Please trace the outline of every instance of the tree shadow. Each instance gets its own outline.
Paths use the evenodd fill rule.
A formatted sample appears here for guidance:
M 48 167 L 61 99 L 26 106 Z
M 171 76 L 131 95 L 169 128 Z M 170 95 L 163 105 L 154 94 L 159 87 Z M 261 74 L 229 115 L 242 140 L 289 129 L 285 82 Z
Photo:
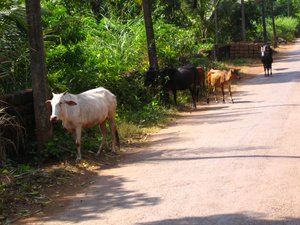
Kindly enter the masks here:
M 140 151 L 133 152 L 126 154 L 129 156 L 121 162 L 123 165 L 135 163 L 139 163 L 152 162 L 154 163 L 168 161 L 168 162 L 175 161 L 195 161 L 212 160 L 243 159 L 259 159 L 286 160 L 300 160 L 300 156 L 286 155 L 258 154 L 260 153 L 254 154 L 248 153 L 246 152 L 261 150 L 272 150 L 267 146 L 237 146 L 235 147 L 220 147 L 218 148 L 214 147 L 184 148 L 180 147 L 176 148 L 167 148 L 152 150 L 141 148 L 140 147 Z M 180 143 L 180 140 L 176 140 L 179 138 L 173 137 L 173 143 L 177 141 Z M 163 142 L 167 140 L 161 139 L 160 141 Z M 229 154 L 232 152 L 235 154 Z M 171 141 L 171 139 L 168 140 Z M 223 154 L 226 153 L 226 155 Z
M 287 218 L 280 220 L 274 220 L 265 219 L 263 214 L 245 212 L 247 213 L 228 214 L 214 215 L 210 216 L 198 217 L 185 217 L 177 219 L 168 219 L 150 222 L 138 223 L 135 225 L 296 225 L 300 224 L 300 218 Z
M 129 209 L 147 206 L 151 206 L 159 204 L 160 198 L 147 196 L 145 192 L 130 190 L 124 188 L 124 184 L 130 182 L 135 182 L 121 177 L 101 175 L 97 177 L 95 183 L 91 182 L 88 188 L 80 193 L 64 196 L 63 198 L 59 199 L 53 204 L 48 206 L 46 216 L 38 215 L 30 220 L 33 222 L 44 221 L 65 221 L 77 223 L 94 219 L 101 219 L 101 213 L 117 208 L 120 209 Z
M 282 71 L 286 69 L 284 68 L 277 68 L 277 69 L 273 69 L 273 75 L 268 77 L 265 77 L 264 73 L 258 75 L 252 78 L 247 80 L 247 84 L 250 85 L 259 85 L 272 84 L 272 83 L 276 84 L 280 83 L 297 82 L 297 83 L 300 82 L 300 71 L 286 72 L 284 72 Z M 276 70 L 281 71 L 278 73 L 274 73 L 274 70 Z

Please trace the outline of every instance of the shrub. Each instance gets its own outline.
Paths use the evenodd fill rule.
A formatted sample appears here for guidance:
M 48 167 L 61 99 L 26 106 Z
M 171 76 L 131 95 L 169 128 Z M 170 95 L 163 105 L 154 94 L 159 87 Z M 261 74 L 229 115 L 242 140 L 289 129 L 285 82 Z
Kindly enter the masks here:
M 297 30 L 299 23 L 296 18 L 288 17 L 277 17 L 275 20 L 277 37 L 280 37 L 285 39 L 288 41 L 292 41 L 294 38 L 297 32 Z M 274 36 L 270 34 L 272 37 Z

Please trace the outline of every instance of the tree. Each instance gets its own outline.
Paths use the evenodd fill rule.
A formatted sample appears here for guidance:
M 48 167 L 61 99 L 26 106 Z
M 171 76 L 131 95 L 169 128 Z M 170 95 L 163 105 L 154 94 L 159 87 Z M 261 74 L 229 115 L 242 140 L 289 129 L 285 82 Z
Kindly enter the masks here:
M 205 39 L 209 37 L 209 33 L 208 32 L 209 26 L 210 26 L 214 25 L 215 19 L 212 17 L 216 16 L 217 7 L 219 3 L 219 0 L 209 1 L 211 0 L 183 0 L 182 3 L 182 7 L 183 11 L 186 11 L 188 15 L 196 21 L 197 21 L 197 25 L 199 29 L 200 37 L 201 39 Z
M 157 57 L 155 41 L 154 34 L 152 18 L 151 13 L 151 0 L 143 0 L 142 2 L 143 6 L 144 16 L 146 32 L 147 41 L 148 53 L 150 68 L 154 70 L 154 71 L 158 71 L 158 61 Z
M 274 11 L 273 0 L 271 0 L 271 16 L 272 22 L 273 38 L 273 43 L 274 47 L 277 47 L 277 39 L 276 28 L 274 15 Z
M 261 0 L 261 6 L 262 16 L 263 32 L 263 41 L 265 45 L 267 42 L 267 37 L 266 26 L 265 11 L 265 0 Z
M 38 152 L 42 151 L 45 145 L 52 135 L 52 128 L 49 119 L 49 111 L 45 106 L 45 102 L 48 98 L 48 83 L 46 77 L 46 71 L 45 54 L 42 31 L 41 16 L 40 12 L 41 10 L 40 4 L 40 0 L 26 0 L 26 14 L 28 26 L 28 35 L 30 52 L 31 66 L 32 84 L 34 103 L 35 120 L 37 144 L 37 148 Z
M 245 13 L 244 4 L 244 0 L 241 0 L 241 9 L 242 25 L 242 40 L 245 41 L 246 41 L 246 34 L 245 19 Z

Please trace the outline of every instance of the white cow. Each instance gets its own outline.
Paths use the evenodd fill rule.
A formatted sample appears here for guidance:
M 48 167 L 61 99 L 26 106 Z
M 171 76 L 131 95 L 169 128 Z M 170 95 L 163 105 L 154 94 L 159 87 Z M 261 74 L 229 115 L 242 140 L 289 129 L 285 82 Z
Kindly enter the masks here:
M 52 113 L 50 119 L 51 123 L 61 119 L 64 128 L 65 127 L 68 131 L 72 133 L 74 139 L 77 147 L 77 161 L 81 160 L 81 153 L 80 149 L 81 141 L 81 134 L 82 128 L 90 128 L 99 125 L 103 136 L 102 142 L 97 153 L 99 155 L 103 146 L 106 142 L 107 131 L 105 123 L 108 119 L 111 130 L 113 139 L 112 150 L 116 152 L 116 147 L 120 148 L 119 137 L 115 121 L 116 107 L 117 105 L 116 96 L 106 89 L 102 87 L 94 89 L 92 89 L 76 95 L 68 93 L 54 94 L 52 99 L 45 102 L 51 103 L 52 109 Z

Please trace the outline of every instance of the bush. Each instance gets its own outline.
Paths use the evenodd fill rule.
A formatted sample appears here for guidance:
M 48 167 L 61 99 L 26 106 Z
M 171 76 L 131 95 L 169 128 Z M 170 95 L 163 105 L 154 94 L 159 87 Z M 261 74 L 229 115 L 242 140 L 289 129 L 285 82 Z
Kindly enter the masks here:
M 288 41 L 292 41 L 295 37 L 297 33 L 299 24 L 300 24 L 298 20 L 296 18 L 288 17 L 276 17 L 275 20 L 276 29 L 276 33 L 277 37 L 280 37 Z M 268 39 L 271 41 L 273 41 L 273 34 L 272 21 L 270 18 L 266 20 L 266 26 Z M 260 33 L 261 35 L 259 38 L 262 42 L 263 39 L 262 34 L 263 34 L 263 29 L 262 25 L 259 25 L 258 28 L 257 33 Z
M 288 41 L 292 41 L 294 39 L 297 32 L 297 29 L 299 25 L 299 20 L 298 22 L 296 18 L 288 17 L 277 17 L 275 20 L 276 29 L 277 37 L 279 37 L 283 38 Z M 270 33 L 269 35 L 273 37 L 272 33 L 271 35 Z M 270 23 L 269 21 L 268 24 Z

